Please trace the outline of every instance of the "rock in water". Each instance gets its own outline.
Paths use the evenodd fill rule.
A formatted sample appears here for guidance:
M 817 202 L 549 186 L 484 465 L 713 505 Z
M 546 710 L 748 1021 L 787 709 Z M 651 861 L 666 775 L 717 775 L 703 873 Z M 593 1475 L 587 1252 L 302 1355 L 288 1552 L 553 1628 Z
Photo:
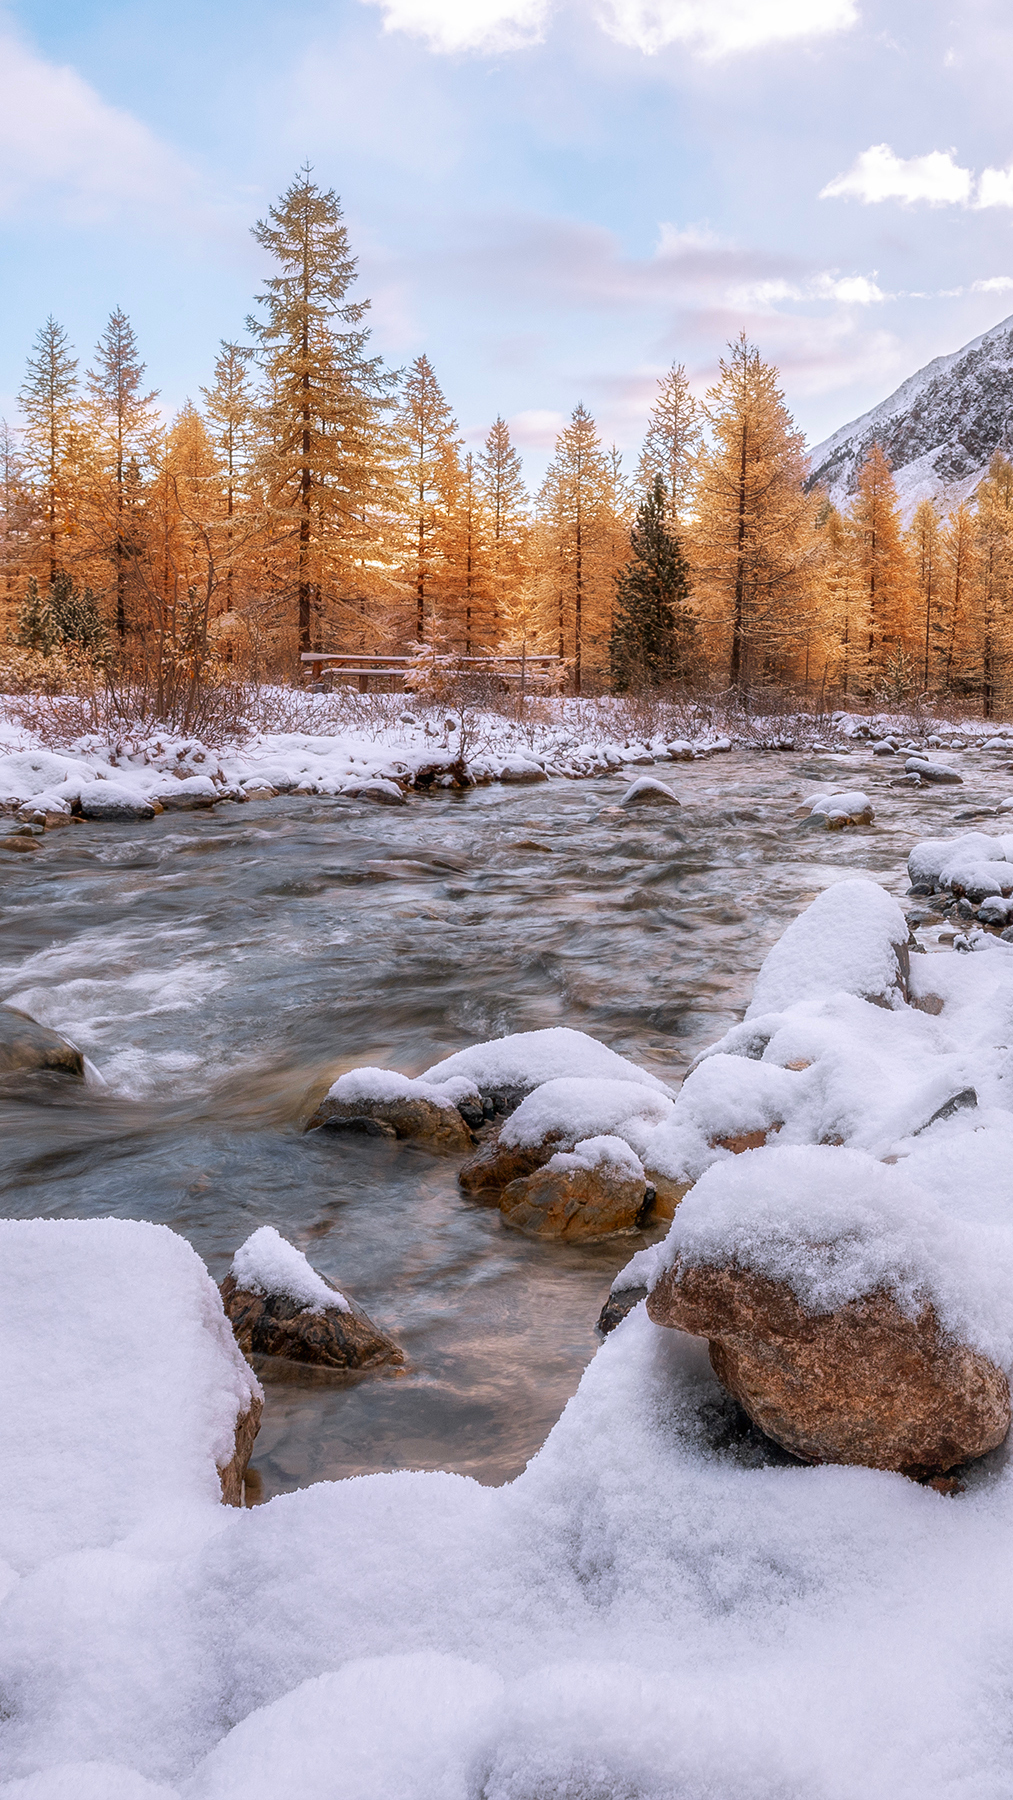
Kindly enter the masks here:
M 653 778 L 643 777 L 633 782 L 619 802 L 620 807 L 629 808 L 644 805 L 654 805 L 679 806 L 680 802 L 674 792 L 663 783 Z
M 944 1335 L 931 1305 L 911 1319 L 886 1290 L 874 1291 L 827 1314 L 807 1313 L 787 1283 L 735 1265 L 676 1265 L 662 1276 L 648 1298 L 648 1314 L 656 1324 L 676 1327 L 708 1340 L 711 1363 L 718 1378 L 763 1432 L 802 1460 L 863 1465 L 913 1475 L 942 1472 L 995 1448 L 1007 1436 L 1011 1415 L 1007 1376 L 984 1356 Z
M 460 1186 L 468 1193 L 499 1192 L 512 1183 L 522 1179 L 547 1163 L 559 1147 L 564 1135 L 559 1129 L 532 1145 L 503 1144 L 501 1126 L 485 1140 L 477 1151 L 460 1169 L 458 1179 Z
M 223 1305 L 238 1344 L 245 1355 L 259 1354 L 337 1370 L 363 1369 L 404 1362 L 403 1352 L 360 1309 L 311 1266 L 304 1255 L 270 1226 L 256 1230 L 237 1251 L 230 1270 L 220 1289 Z
M 28 1015 L 13 1007 L 0 1005 L 0 1074 L 17 1071 L 46 1070 L 83 1078 L 84 1064 L 82 1054 L 56 1032 L 36 1022 Z
M 641 1286 L 610 1291 L 597 1320 L 597 1329 L 602 1336 L 608 1335 L 646 1296 L 647 1289 Z
M 367 1131 L 369 1120 L 401 1139 L 415 1140 L 440 1153 L 470 1149 L 474 1140 L 454 1098 L 425 1081 L 415 1080 L 390 1070 L 362 1066 L 338 1078 L 305 1125 L 307 1131 L 326 1127 L 333 1130 Z M 473 1083 L 462 1083 L 471 1097 L 475 1096 Z
M 622 1140 L 606 1136 L 577 1144 L 573 1153 L 557 1153 L 548 1164 L 531 1174 L 511 1182 L 502 1193 L 499 1206 L 507 1224 L 529 1235 L 587 1242 L 634 1230 L 644 1223 L 652 1210 L 655 1197 L 653 1188 L 648 1187 L 640 1161 Z

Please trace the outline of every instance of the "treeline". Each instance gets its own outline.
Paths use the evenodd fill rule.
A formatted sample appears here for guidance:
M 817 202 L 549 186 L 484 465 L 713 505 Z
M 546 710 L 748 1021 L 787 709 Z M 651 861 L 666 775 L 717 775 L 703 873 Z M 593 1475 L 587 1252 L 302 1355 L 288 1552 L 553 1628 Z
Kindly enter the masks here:
M 944 519 L 926 502 L 903 531 L 888 462 L 874 445 L 847 515 L 808 487 L 805 445 L 786 408 L 776 372 L 742 336 L 701 403 L 677 365 L 662 379 L 636 466 L 628 471 L 582 404 L 574 410 L 538 492 L 530 496 L 506 423 L 498 417 L 478 452 L 468 450 L 428 358 L 393 372 L 370 350 L 366 302 L 348 298 L 356 271 L 337 197 L 320 189 L 305 169 L 252 232 L 272 263 L 243 342 L 222 342 L 209 386 L 165 425 L 128 317 L 115 310 L 84 374 L 60 324 L 48 319 L 31 350 L 19 399 L 24 428 L 0 434 L 0 589 L 11 656 L 143 669 L 168 686 L 236 668 L 290 677 L 303 649 L 404 653 L 421 644 L 438 653 L 551 652 L 564 659 L 569 689 L 787 686 L 856 704 L 930 694 L 995 713 L 1005 708 L 1013 666 L 1013 466 L 999 454 L 974 500 Z

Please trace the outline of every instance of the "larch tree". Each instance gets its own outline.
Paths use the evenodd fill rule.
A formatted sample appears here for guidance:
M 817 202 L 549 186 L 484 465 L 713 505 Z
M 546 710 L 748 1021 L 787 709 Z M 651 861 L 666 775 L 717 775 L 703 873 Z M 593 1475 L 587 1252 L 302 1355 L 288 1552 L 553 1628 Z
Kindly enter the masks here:
M 873 684 L 897 678 L 916 645 L 911 616 L 911 571 L 903 539 L 897 495 L 889 461 L 878 443 L 872 443 L 859 472 L 857 488 L 851 512 L 859 587 L 866 613 L 868 678 Z
M 603 674 L 607 671 L 610 640 L 613 568 L 608 552 L 612 512 L 613 472 L 600 443 L 593 418 L 583 404 L 577 404 L 570 421 L 557 438 L 555 454 L 539 491 L 538 506 L 544 577 L 550 609 L 554 610 L 560 657 L 566 657 L 572 650 L 573 692 L 579 696 L 588 666 Z
M 975 496 L 977 519 L 977 611 L 980 648 L 982 713 L 985 718 L 995 717 L 1009 677 L 1011 613 L 1013 606 L 1013 462 L 999 450 L 991 458 L 988 475 L 979 485 Z
M 668 516 L 676 530 L 690 506 L 696 460 L 702 444 L 702 412 L 690 390 L 684 365 L 673 363 L 666 375 L 658 381 L 658 394 L 650 413 L 647 430 L 637 466 L 637 485 L 644 494 L 652 494 L 658 476 L 665 482 Z
M 930 688 L 933 641 L 934 634 L 938 639 L 941 569 L 941 519 L 931 499 L 920 502 L 915 511 L 905 540 L 914 592 L 913 603 L 918 624 L 918 638 L 923 687 L 926 691 Z
M 204 416 L 211 443 L 220 458 L 225 501 L 225 612 L 232 612 L 234 607 L 234 578 L 233 555 L 235 532 L 234 519 L 238 494 L 249 502 L 249 466 L 253 450 L 255 399 L 249 368 L 254 354 L 251 347 L 222 340 L 215 362 L 213 385 L 200 389 L 204 402 Z
M 18 394 L 18 403 L 25 421 L 24 442 L 29 470 L 41 481 L 44 491 L 50 585 L 55 581 L 60 564 L 58 543 L 64 524 L 61 514 L 63 477 L 68 454 L 77 426 L 78 404 L 78 360 L 72 356 L 66 332 L 51 315 L 40 330 L 27 361 L 25 377 Z
M 630 558 L 616 579 L 616 602 L 612 625 L 611 656 L 613 686 L 620 692 L 639 686 L 662 686 L 686 679 L 692 670 L 696 646 L 696 620 L 689 603 L 689 571 L 677 537 L 668 525 L 666 487 L 661 475 L 656 475 L 652 492 L 640 503 L 629 537 Z
M 944 526 L 942 536 L 942 556 L 944 628 L 940 659 L 940 684 L 947 694 L 957 692 L 966 694 L 978 685 L 974 668 L 976 643 L 974 606 L 978 561 L 977 521 L 970 507 L 963 502 L 951 512 Z
M 121 641 L 127 630 L 126 593 L 128 566 L 136 551 L 131 520 L 140 502 L 141 469 L 151 459 L 157 428 L 154 406 L 158 390 L 144 392 L 145 365 L 140 359 L 134 331 L 126 314 L 116 307 L 95 350 L 95 368 L 86 372 L 89 406 L 96 441 L 100 473 L 96 496 L 100 531 L 105 535 L 112 531 L 111 549 L 115 573 L 115 622 Z
M 396 421 L 402 469 L 405 531 L 404 569 L 413 593 L 415 638 L 419 643 L 425 640 L 427 625 L 441 619 L 452 565 L 451 542 L 454 532 L 454 513 L 461 481 L 459 428 L 427 356 L 416 357 L 403 382 Z
M 277 272 L 266 278 L 258 302 L 264 313 L 247 321 L 256 340 L 266 388 L 258 422 L 264 439 L 258 465 L 276 555 L 275 580 L 294 587 L 299 650 L 311 651 L 315 612 L 319 632 L 325 610 L 351 616 L 359 599 L 364 567 L 371 562 L 380 514 L 391 498 L 383 419 L 393 378 L 384 372 L 380 358 L 367 356 L 369 332 L 363 323 L 370 302 L 347 298 L 357 272 L 337 194 L 318 188 L 307 165 L 251 233 L 271 257 Z
M 530 543 L 529 501 L 521 457 L 512 444 L 508 426 L 499 415 L 487 435 L 476 465 L 477 480 L 489 520 L 490 542 L 489 576 L 490 604 L 489 632 L 491 641 L 497 645 L 514 621 L 522 623 Z
M 15 585 L 28 542 L 32 514 L 30 489 L 28 475 L 15 431 L 5 418 L 0 420 L 0 624 L 12 622 L 15 599 Z
M 756 680 L 782 680 L 798 673 L 808 639 L 819 551 L 817 528 L 820 498 L 805 492 L 807 466 L 803 439 L 787 411 L 775 368 L 765 363 L 743 332 L 720 364 L 719 380 L 707 395 L 703 411 L 710 439 L 700 457 L 691 542 L 695 592 L 713 663 L 724 660 L 730 687 L 743 690 Z

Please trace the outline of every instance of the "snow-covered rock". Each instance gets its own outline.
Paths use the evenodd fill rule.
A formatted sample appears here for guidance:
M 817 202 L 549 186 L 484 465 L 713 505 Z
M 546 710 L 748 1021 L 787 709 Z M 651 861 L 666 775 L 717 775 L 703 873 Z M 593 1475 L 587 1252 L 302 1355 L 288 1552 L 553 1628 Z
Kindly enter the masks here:
M 902 996 L 908 927 L 898 904 L 879 885 L 866 880 L 846 879 L 821 892 L 805 912 L 791 924 L 762 964 L 746 1015 L 747 1021 L 769 1012 L 775 1012 L 802 999 L 820 998 L 841 990 L 893 1004 Z

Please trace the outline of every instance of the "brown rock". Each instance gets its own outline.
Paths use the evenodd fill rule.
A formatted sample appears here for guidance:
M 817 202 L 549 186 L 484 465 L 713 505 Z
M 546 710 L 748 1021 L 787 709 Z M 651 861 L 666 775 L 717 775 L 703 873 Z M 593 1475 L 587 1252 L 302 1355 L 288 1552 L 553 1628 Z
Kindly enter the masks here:
M 1010 1426 L 1010 1395 L 1006 1376 L 984 1356 L 945 1337 L 931 1306 L 914 1319 L 907 1317 L 889 1293 L 879 1289 L 824 1316 L 807 1313 L 788 1285 L 736 1266 L 677 1266 L 662 1278 L 648 1297 L 648 1315 L 658 1324 L 676 1327 L 708 1339 L 712 1366 L 720 1381 L 765 1434 L 805 1461 L 864 1465 L 916 1475 L 942 1473 L 1001 1444 Z
M 655 1200 L 650 1215 L 651 1222 L 674 1219 L 677 1207 L 694 1184 L 690 1181 L 675 1181 L 654 1171 L 645 1165 L 645 1174 L 648 1185 L 655 1190 Z
M 500 1208 L 507 1224 L 531 1236 L 561 1238 L 570 1241 L 595 1241 L 618 1232 L 630 1232 L 645 1222 L 653 1205 L 653 1192 L 642 1177 L 632 1178 L 613 1164 L 604 1163 L 591 1168 L 542 1168 L 509 1184 L 500 1198 Z
M 768 1128 L 760 1128 L 755 1130 L 728 1135 L 710 1140 L 710 1148 L 721 1148 L 727 1150 L 734 1154 L 740 1154 L 746 1151 L 763 1147 L 782 1127 L 784 1121 L 777 1121 Z
M 444 1106 L 420 1097 L 404 1097 L 390 1100 L 360 1100 L 345 1102 L 325 1097 L 307 1123 L 306 1131 L 324 1127 L 337 1130 L 363 1130 L 360 1121 L 371 1120 L 390 1128 L 399 1139 L 414 1140 L 440 1153 L 468 1149 L 474 1142 L 471 1132 L 455 1106 Z
M 32 852 L 38 848 L 35 837 L 17 835 L 0 837 L 0 849 L 17 853 Z
M 0 1005 L 0 1074 L 17 1071 L 49 1070 L 83 1079 L 84 1067 L 82 1054 L 56 1032 L 34 1021 L 30 1016 L 13 1007 Z
M 512 1182 L 532 1173 L 546 1164 L 561 1147 L 572 1148 L 572 1143 L 564 1144 L 565 1134 L 561 1131 L 551 1132 L 535 1146 L 508 1146 L 501 1142 L 502 1127 L 498 1127 L 481 1145 L 477 1152 L 462 1167 L 458 1176 L 459 1183 L 466 1192 L 500 1191 Z
M 351 1301 L 347 1312 L 335 1305 L 316 1313 L 288 1295 L 257 1293 L 239 1288 L 231 1272 L 220 1285 L 221 1298 L 239 1347 L 246 1356 L 264 1355 L 336 1370 L 366 1369 L 404 1363 L 404 1353 Z
M 235 1450 L 230 1462 L 218 1470 L 221 1486 L 223 1504 L 239 1507 L 243 1505 L 243 1486 L 248 1463 L 259 1428 L 263 1409 L 263 1399 L 255 1394 L 251 1399 L 249 1408 L 237 1418 L 235 1430 Z

